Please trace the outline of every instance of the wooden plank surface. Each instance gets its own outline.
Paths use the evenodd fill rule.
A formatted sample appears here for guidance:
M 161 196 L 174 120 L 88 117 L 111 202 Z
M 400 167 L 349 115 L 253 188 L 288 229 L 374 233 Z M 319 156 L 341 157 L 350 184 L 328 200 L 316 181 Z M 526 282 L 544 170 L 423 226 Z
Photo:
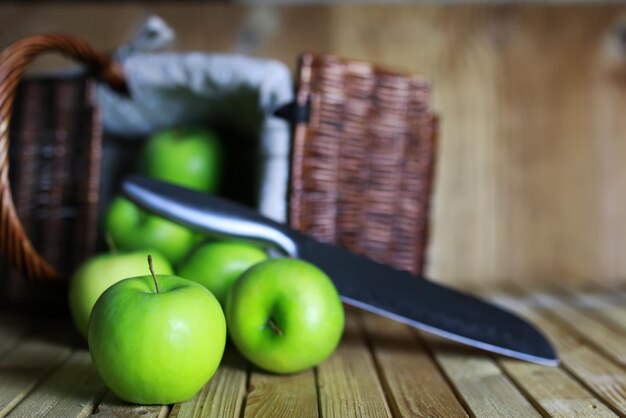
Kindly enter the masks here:
M 319 416 L 318 409 L 317 385 L 314 368 L 296 374 L 286 375 L 278 375 L 266 373 L 255 369 L 251 375 L 248 395 L 244 413 L 244 417 L 256 418 L 273 417 L 291 417 L 295 415 L 304 418 L 315 418 Z
M 233 346 L 229 344 L 219 369 L 213 377 L 193 399 L 182 404 L 174 405 L 171 412 L 170 417 L 183 418 L 216 418 L 239 417 L 246 393 L 246 385 L 248 364 L 236 351 Z
M 619 38 L 623 30 L 624 5 L 591 7 L 578 5 L 469 5 L 462 6 L 332 7 L 331 51 L 424 73 L 433 79 L 433 99 L 441 118 L 441 128 L 428 275 L 447 282 L 533 282 L 568 281 L 580 277 L 599 277 L 617 281 L 626 279 L 626 260 L 621 249 L 626 247 L 626 195 L 622 193 L 626 169 L 620 156 L 626 152 L 626 85 L 623 66 L 625 51 Z
M 374 361 L 365 341 L 359 316 L 356 311 L 349 309 L 346 315 L 346 327 L 342 342 L 330 358 L 318 366 L 318 378 L 320 410 L 323 417 L 335 417 L 340 418 L 348 416 L 369 417 L 390 417 L 391 413 L 378 377 Z
M 565 371 L 559 368 L 526 363 L 518 360 L 501 359 L 499 362 L 507 373 L 544 413 L 552 417 L 618 417 L 611 410 L 588 391 Z
M 538 301 L 547 312 L 557 318 L 563 323 L 576 332 L 576 334 L 592 345 L 600 351 L 604 352 L 622 365 L 626 365 L 626 334 L 619 331 L 597 318 L 584 313 L 585 312 L 578 307 L 566 304 L 558 295 L 537 292 L 533 294 L 533 298 Z
M 74 337 L 68 331 L 67 324 L 56 321 L 50 321 L 45 324 L 46 329 L 39 328 L 36 332 L 22 340 L 9 351 L 0 357 L 0 417 L 6 416 L 12 409 L 28 395 L 38 382 L 44 378 L 56 367 L 66 360 L 72 352 L 72 348 L 67 344 Z
M 364 323 L 378 367 L 382 374 L 385 391 L 388 395 L 390 406 L 394 416 L 409 417 L 437 417 L 448 418 L 468 416 L 443 374 L 423 344 L 409 327 L 392 320 L 371 314 L 363 314 Z
M 562 363 L 561 366 L 575 377 L 598 397 L 604 401 L 618 413 L 626 416 L 626 371 L 613 361 L 595 349 L 566 327 L 556 319 L 548 315 L 533 301 L 532 297 L 518 295 L 517 297 L 498 293 L 491 293 L 491 300 L 523 316 L 538 326 L 550 339 L 554 344 Z M 590 410 L 583 406 L 583 411 L 589 414 Z
M 619 363 L 619 343 L 626 334 L 626 330 L 601 313 L 617 308 L 622 296 L 589 286 L 585 292 L 539 291 L 524 293 L 518 290 L 482 292 L 494 301 L 522 315 L 537 325 L 554 341 L 562 362 L 559 367 L 542 366 L 496 356 L 423 334 L 396 322 L 350 309 L 347 314 L 346 331 L 340 346 L 330 358 L 316 368 L 292 375 L 274 375 L 252 368 L 232 347 L 226 352 L 223 363 L 213 379 L 191 400 L 179 405 L 132 405 L 121 401 L 105 389 L 92 366 L 87 350 L 76 343 L 76 335 L 65 321 L 28 333 L 28 327 L 0 325 L 0 341 L 13 335 L 16 339 L 0 358 L 0 415 L 12 417 L 150 417 L 278 417 L 282 416 L 343 417 L 351 416 L 508 417 L 601 417 L 626 416 L 626 366 Z M 601 331 L 584 332 L 591 323 Z M 594 302 L 580 302 L 586 295 Z
M 578 307 L 604 321 L 610 326 L 626 330 L 626 295 L 618 289 L 613 289 L 610 287 L 598 287 L 598 285 L 590 284 L 591 285 L 581 287 L 559 286 L 558 289 L 569 296 L 567 303 Z
M 21 315 L 4 313 L 0 315 L 0 355 L 9 350 L 32 329 L 34 322 L 32 318 Z
M 168 416 L 171 408 L 167 405 L 138 405 L 130 404 L 121 400 L 109 390 L 106 394 L 95 410 L 94 416 L 100 418 L 130 418 L 134 417 L 155 418 L 164 418 Z
M 489 355 L 441 339 L 426 337 L 427 342 L 433 352 L 435 358 L 446 374 L 467 408 L 474 417 L 537 417 L 541 416 L 535 408 L 523 395 Z
M 105 394 L 106 389 L 93 366 L 89 352 L 83 349 L 75 351 L 68 360 L 52 373 L 49 377 L 45 379 L 22 401 L 9 413 L 8 417 L 17 418 L 54 417 L 62 418 L 73 417 L 83 417 L 90 416 L 98 403 Z

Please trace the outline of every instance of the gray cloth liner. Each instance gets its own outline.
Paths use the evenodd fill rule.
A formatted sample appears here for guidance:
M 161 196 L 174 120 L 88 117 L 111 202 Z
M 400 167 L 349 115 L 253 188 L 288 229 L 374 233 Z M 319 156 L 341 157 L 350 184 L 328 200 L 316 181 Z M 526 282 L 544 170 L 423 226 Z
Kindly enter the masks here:
M 126 55 L 122 60 L 130 96 L 126 97 L 116 94 L 105 86 L 99 86 L 98 99 L 101 106 L 105 132 L 128 138 L 144 137 L 165 128 L 202 123 L 209 124 L 213 121 L 227 122 L 246 135 L 252 135 L 260 141 L 259 155 L 261 171 L 258 180 L 259 194 L 258 209 L 265 215 L 281 222 L 286 219 L 286 198 L 289 164 L 290 130 L 287 122 L 272 116 L 272 111 L 293 100 L 293 85 L 289 69 L 281 62 L 238 55 L 200 53 L 155 53 L 136 52 Z

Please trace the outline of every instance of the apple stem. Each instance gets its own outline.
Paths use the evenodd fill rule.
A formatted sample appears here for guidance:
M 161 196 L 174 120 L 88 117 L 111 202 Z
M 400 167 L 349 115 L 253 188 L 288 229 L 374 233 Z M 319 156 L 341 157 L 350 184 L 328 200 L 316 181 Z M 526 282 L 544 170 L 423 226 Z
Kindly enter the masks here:
M 118 253 L 118 249 L 112 236 L 108 231 L 105 235 L 105 240 L 110 252 L 113 254 L 117 254 Z
M 282 336 L 282 330 L 277 326 L 272 318 L 270 318 L 267 323 L 270 329 L 278 336 Z
M 157 294 L 158 293 L 160 293 L 160 290 L 156 274 L 155 274 L 153 266 L 152 257 L 151 255 L 148 255 L 148 259 L 149 269 L 154 280 Z

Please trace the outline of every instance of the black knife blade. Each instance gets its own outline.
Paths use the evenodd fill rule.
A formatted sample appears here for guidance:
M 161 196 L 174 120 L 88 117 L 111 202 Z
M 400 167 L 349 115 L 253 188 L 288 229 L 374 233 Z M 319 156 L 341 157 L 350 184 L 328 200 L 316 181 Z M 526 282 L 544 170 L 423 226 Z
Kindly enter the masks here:
M 551 344 L 534 326 L 515 315 L 470 295 L 376 262 L 366 257 L 356 255 L 337 246 L 323 243 L 262 216 L 253 210 L 227 200 L 148 178 L 132 176 L 124 181 L 122 188 L 125 195 L 143 208 L 168 219 L 206 233 L 248 240 L 278 248 L 290 256 L 301 258 L 314 264 L 327 273 L 334 283 L 343 301 L 349 304 L 407 324 L 419 329 L 474 347 L 504 355 L 545 365 L 558 365 L 558 358 Z

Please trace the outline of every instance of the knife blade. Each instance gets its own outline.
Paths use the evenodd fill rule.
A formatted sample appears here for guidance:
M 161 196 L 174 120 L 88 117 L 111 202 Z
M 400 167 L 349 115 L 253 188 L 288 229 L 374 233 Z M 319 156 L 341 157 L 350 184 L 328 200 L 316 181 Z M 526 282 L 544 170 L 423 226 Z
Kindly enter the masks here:
M 404 323 L 424 331 L 477 348 L 515 358 L 546 365 L 558 365 L 558 358 L 552 345 L 542 333 L 531 324 L 511 313 L 471 295 L 374 261 L 366 257 L 357 255 L 337 246 L 324 243 L 265 217 L 253 210 L 228 200 L 145 177 L 132 176 L 123 181 L 122 190 L 124 195 L 145 209 L 165 218 L 202 232 L 255 242 L 279 249 L 287 255 L 308 261 L 325 271 L 334 283 L 343 301 L 348 304 Z

